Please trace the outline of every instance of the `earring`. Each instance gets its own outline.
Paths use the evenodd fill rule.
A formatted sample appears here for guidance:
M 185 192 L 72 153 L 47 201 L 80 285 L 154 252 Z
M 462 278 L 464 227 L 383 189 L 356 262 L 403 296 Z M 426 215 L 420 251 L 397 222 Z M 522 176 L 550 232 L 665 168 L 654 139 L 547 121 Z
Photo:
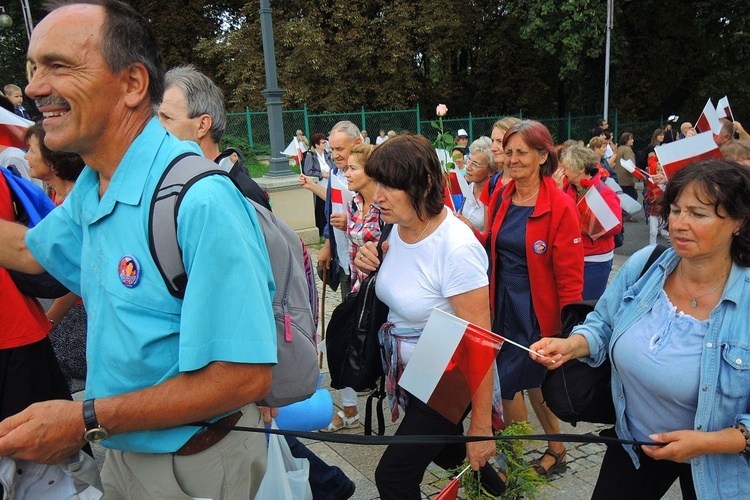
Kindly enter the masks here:
M 734 231 L 733 236 L 737 237 L 738 235 L 739 237 L 740 232 L 739 230 L 735 232 Z

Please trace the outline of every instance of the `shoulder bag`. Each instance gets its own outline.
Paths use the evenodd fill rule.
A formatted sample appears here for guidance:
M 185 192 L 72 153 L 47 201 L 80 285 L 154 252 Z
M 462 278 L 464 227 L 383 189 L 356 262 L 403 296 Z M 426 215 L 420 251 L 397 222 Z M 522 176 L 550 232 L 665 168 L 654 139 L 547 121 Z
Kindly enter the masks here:
M 383 374 L 378 335 L 379 328 L 387 321 L 388 307 L 376 297 L 375 288 L 378 270 L 374 270 L 363 281 L 359 290 L 348 295 L 345 300 L 334 309 L 326 330 L 326 351 L 331 380 L 331 387 L 338 389 L 350 387 L 357 391 L 375 388 L 376 382 Z M 392 229 L 392 224 L 384 224 L 377 247 L 379 259 L 383 260 L 382 245 Z

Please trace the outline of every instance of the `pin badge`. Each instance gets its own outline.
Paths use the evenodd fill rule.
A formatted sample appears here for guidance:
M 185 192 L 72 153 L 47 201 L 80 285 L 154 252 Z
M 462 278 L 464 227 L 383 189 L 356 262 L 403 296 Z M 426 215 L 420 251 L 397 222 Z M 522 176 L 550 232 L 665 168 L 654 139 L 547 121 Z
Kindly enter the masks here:
M 121 259 L 119 263 L 118 270 L 120 280 L 126 287 L 131 288 L 135 287 L 140 280 L 141 270 L 138 260 L 130 254 L 126 254 Z
M 533 250 L 536 254 L 540 255 L 546 252 L 547 248 L 547 243 L 542 240 L 537 240 L 533 245 Z

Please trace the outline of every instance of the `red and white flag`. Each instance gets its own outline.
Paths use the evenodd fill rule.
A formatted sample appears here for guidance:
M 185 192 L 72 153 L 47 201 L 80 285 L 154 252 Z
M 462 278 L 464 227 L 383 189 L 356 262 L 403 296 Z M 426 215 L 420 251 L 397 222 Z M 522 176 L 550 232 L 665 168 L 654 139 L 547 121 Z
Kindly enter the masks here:
M 578 200 L 577 204 L 581 217 L 581 222 L 582 232 L 595 240 L 599 238 L 621 223 L 621 219 L 615 214 L 606 202 L 598 190 L 593 186 L 588 189 L 583 197 Z
M 716 111 L 718 118 L 728 118 L 733 121 L 734 121 L 733 115 L 729 103 L 728 98 L 729 97 L 725 96 L 719 100 L 716 109 Z
M 620 164 L 623 168 L 629 172 L 635 177 L 641 180 L 653 182 L 653 181 L 648 173 L 642 169 L 638 168 L 633 162 L 632 160 L 626 159 L 621 159 Z
M 466 411 L 474 395 L 490 369 L 494 369 L 495 359 L 503 342 L 503 338 L 491 332 L 443 311 L 434 309 L 422 333 L 411 357 L 399 381 L 399 385 L 452 422 L 457 424 Z
M 712 132 L 705 132 L 677 141 L 657 146 L 655 149 L 657 156 L 667 178 L 671 179 L 677 171 L 691 163 L 702 160 L 713 158 L 721 158 L 722 154 L 715 142 Z
M 696 122 L 695 128 L 701 132 L 706 132 L 710 131 L 715 135 L 719 135 L 721 131 L 722 126 L 716 109 L 713 105 L 711 99 L 709 98 L 704 108 L 702 113 Z
M 304 154 L 303 150 L 304 144 L 298 141 L 295 136 L 286 148 L 282 153 L 286 156 L 291 157 L 296 165 L 301 167 Z
M 0 108 L 0 145 L 19 148 L 26 149 L 27 145 L 23 139 L 26 129 L 31 126 L 33 122 L 25 119 L 3 108 Z

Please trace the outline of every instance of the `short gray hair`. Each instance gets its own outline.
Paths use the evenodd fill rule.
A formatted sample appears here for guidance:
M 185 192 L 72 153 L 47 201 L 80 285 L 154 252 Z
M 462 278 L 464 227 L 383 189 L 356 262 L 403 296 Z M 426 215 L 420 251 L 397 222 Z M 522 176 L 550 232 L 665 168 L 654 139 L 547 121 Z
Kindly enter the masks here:
M 226 114 L 224 106 L 224 95 L 220 88 L 209 78 L 189 64 L 170 69 L 165 75 L 165 90 L 175 86 L 180 89 L 184 96 L 189 118 L 195 118 L 201 115 L 206 114 L 211 117 L 212 123 L 210 129 L 210 135 L 213 141 L 218 144 L 225 131 L 226 123 Z
M 492 141 L 489 137 L 485 136 L 481 136 L 481 137 L 472 142 L 469 148 L 469 154 L 476 152 L 484 154 L 488 160 L 488 165 L 489 169 L 493 171 L 497 171 L 497 167 L 494 160 L 494 155 L 491 150 Z
M 341 132 L 345 133 L 347 137 L 353 141 L 357 139 L 362 137 L 359 129 L 353 122 L 346 120 L 344 121 L 340 121 L 334 125 L 329 133 L 329 137 L 336 132 Z

